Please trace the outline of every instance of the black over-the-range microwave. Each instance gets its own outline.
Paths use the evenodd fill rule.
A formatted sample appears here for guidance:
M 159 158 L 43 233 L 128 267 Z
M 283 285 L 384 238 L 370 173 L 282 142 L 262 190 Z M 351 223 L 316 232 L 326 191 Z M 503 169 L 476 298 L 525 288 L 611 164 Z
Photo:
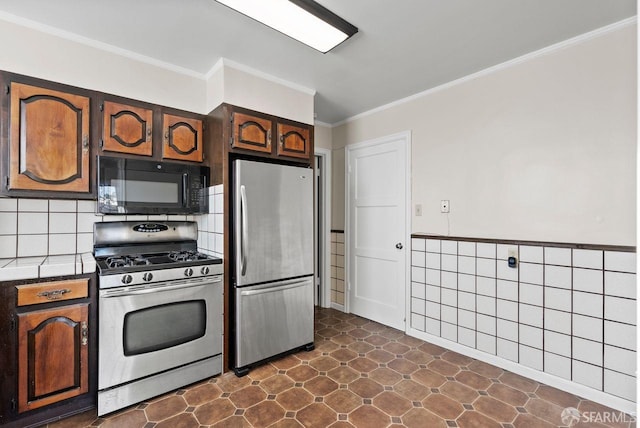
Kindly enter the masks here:
M 98 156 L 98 212 L 106 214 L 196 214 L 208 212 L 208 198 L 207 189 L 210 173 L 210 167 L 171 162 L 134 159 L 105 156 Z

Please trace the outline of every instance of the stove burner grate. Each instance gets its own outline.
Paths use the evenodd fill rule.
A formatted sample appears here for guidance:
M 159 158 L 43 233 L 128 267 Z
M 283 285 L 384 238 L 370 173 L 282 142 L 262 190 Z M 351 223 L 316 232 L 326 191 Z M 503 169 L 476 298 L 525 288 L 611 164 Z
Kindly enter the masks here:
M 201 254 L 196 251 L 172 251 L 168 253 L 169 260 L 170 259 L 177 262 L 194 261 L 205 259 L 207 257 Z
M 133 266 L 142 266 L 149 265 L 150 261 L 144 257 L 139 255 L 127 255 L 123 256 L 118 256 L 108 257 L 105 262 L 108 268 L 117 268 Z

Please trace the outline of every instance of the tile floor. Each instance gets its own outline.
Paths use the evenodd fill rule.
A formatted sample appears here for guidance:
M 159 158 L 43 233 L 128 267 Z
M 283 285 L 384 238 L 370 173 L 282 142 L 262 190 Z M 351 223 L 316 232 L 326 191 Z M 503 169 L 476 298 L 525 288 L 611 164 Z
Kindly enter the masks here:
M 340 427 L 495 427 L 499 428 L 522 427 L 538 428 L 563 426 L 560 413 L 567 407 L 577 408 L 583 416 L 589 412 L 601 421 L 611 410 L 597 404 L 479 361 L 405 335 L 401 332 L 357 316 L 329 309 L 316 309 L 316 350 L 296 353 L 257 368 L 241 379 L 229 373 L 195 384 L 102 418 L 96 418 L 95 412 L 88 412 L 48 425 L 49 428 L 90 427 L 146 428 L 235 427 L 305 427 L 309 428 Z M 628 427 L 636 425 L 626 416 L 626 421 L 610 424 L 581 421 L 573 426 L 588 427 Z

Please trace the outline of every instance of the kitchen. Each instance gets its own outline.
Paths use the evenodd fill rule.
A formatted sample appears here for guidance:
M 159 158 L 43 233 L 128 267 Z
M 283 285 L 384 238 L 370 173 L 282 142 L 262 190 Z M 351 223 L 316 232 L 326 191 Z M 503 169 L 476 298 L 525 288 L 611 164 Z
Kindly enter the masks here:
M 625 23 L 512 65 L 424 95 L 333 127 L 316 125 L 314 145 L 332 150 L 333 186 L 333 230 L 337 251 L 347 229 L 344 218 L 345 185 L 344 163 L 348 145 L 412 129 L 412 169 L 411 201 L 426 208 L 422 216 L 412 216 L 411 233 L 430 232 L 429 237 L 416 236 L 419 253 L 436 254 L 425 246 L 433 235 L 527 241 L 635 246 L 635 160 L 634 102 L 635 70 L 630 52 L 635 42 L 635 21 Z M 25 43 L 7 48 L 1 58 L 1 69 L 187 110 L 208 113 L 222 101 L 305 123 L 313 122 L 313 96 L 307 91 L 295 91 L 231 61 L 220 61 L 205 85 L 196 78 L 56 35 L 46 34 L 15 21 L 2 23 L 3 39 L 14 38 Z M 81 200 L 72 208 L 54 198 L 45 208 L 40 202 L 28 200 L 23 213 L 38 221 L 37 212 L 62 219 L 73 213 L 78 222 L 76 230 L 43 226 L 35 221 L 30 243 L 51 235 L 46 255 L 67 254 L 71 237 L 79 253 L 90 252 L 92 230 L 85 226 L 96 210 Z M 218 254 L 215 240 L 224 239 L 216 226 L 226 210 L 216 208 L 205 229 L 200 228 L 201 237 L 211 238 L 213 245 L 199 246 Z M 234 86 L 239 81 L 270 94 L 277 90 L 278 97 L 256 100 Z M 340 266 L 336 266 L 334 306 L 340 307 L 339 292 Z M 566 126 L 571 110 L 582 126 L 591 125 L 587 130 Z M 472 146 L 462 146 L 467 132 L 481 130 Z M 439 212 L 442 199 L 451 199 L 451 212 L 447 215 Z M 604 73 L 609 82 L 606 88 L 590 88 Z M 17 204 L 6 211 L 17 219 L 23 211 Z M 603 120 L 585 120 L 604 115 L 597 105 L 611 106 Z M 617 143 L 601 149 L 598 138 L 611 142 L 615 134 Z M 75 54 L 62 59 L 52 54 L 61 49 Z M 46 71 L 32 62 L 34 57 L 49 64 Z M 526 259 L 521 251 L 520 261 L 536 264 L 536 256 Z M 131 80 L 132 68 L 146 78 Z M 612 195 L 610 200 L 588 197 L 593 194 Z M 537 86 L 520 84 L 533 78 L 537 79 Z M 503 123 L 519 123 L 520 127 L 506 129 Z M 416 276 L 427 263 L 416 262 Z M 527 194 L 529 201 L 523 204 L 517 193 Z M 86 57 L 101 58 L 101 62 L 83 62 Z M 605 372 L 602 362 L 590 366 Z M 541 175 L 547 178 L 541 185 L 536 178 Z M 451 174 L 451 165 L 455 165 L 459 173 Z M 415 335 L 427 333 L 416 327 Z M 452 120 L 465 126 L 450 126 Z M 545 109 L 550 104 L 561 110 Z M 109 62 L 109 70 L 99 66 Z M 573 73 L 578 63 L 580 75 Z M 576 176 L 577 184 L 567 178 Z M 167 87 L 162 94 L 157 87 Z M 524 120 L 535 116 L 536 122 Z M 168 220 L 190 220 L 183 217 Z M 459 101 L 465 99 L 463 110 Z

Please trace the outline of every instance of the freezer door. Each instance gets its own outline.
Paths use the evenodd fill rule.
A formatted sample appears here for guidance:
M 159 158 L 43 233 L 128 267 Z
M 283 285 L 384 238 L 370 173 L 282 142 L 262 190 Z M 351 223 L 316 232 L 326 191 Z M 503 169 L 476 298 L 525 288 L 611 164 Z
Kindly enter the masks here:
M 234 165 L 234 235 L 236 266 L 235 278 L 237 287 L 313 274 L 313 169 L 242 160 L 235 160 Z
M 313 277 L 279 282 L 271 284 L 239 288 L 235 288 L 236 296 L 236 326 L 235 367 L 239 368 L 313 342 L 314 334 Z

